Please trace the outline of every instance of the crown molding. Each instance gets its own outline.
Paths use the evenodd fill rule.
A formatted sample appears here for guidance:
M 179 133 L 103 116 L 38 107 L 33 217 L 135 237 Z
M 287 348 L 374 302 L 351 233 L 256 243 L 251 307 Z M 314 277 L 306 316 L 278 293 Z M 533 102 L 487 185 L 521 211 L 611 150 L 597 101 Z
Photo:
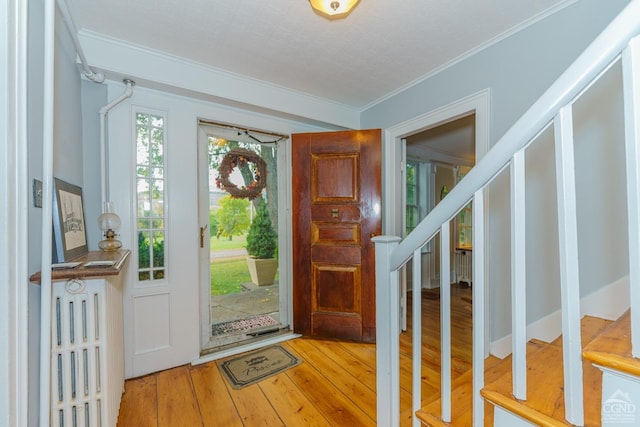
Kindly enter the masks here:
M 115 80 L 124 77 L 134 79 L 138 85 L 146 83 L 157 88 L 183 95 L 190 93 L 201 99 L 208 99 L 213 102 L 238 106 L 267 111 L 276 116 L 295 117 L 304 122 L 323 123 L 339 128 L 360 129 L 360 111 L 341 104 L 236 74 L 145 47 L 126 42 L 93 32 L 81 30 L 78 35 L 88 60 L 92 67 L 103 71 L 108 78 Z
M 500 34 L 484 42 L 470 50 L 433 69 L 433 70 L 394 90 L 379 98 L 360 108 L 360 111 L 363 112 L 397 95 L 446 70 L 492 46 L 539 22 L 544 19 L 578 2 L 578 0 L 566 0 L 528 19 Z

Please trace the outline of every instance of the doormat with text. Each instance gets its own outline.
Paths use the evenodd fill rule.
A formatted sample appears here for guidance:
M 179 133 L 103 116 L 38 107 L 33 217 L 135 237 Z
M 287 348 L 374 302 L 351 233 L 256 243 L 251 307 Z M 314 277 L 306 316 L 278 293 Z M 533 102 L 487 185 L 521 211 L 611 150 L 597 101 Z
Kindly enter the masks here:
M 272 376 L 284 371 L 301 363 L 300 359 L 284 348 L 278 345 L 272 346 L 238 356 L 227 360 L 219 364 L 220 370 L 233 388 L 239 389 L 258 382 Z
M 247 332 L 255 329 L 279 324 L 280 323 L 269 315 L 258 315 L 246 318 L 212 325 L 212 336 L 217 336 L 230 333 L 239 332 Z

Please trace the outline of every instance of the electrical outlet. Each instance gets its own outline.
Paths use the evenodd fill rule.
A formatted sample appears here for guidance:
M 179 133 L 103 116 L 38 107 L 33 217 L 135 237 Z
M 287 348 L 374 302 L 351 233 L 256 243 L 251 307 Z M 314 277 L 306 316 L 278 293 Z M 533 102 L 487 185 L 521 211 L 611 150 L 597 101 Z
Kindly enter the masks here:
M 42 208 L 42 191 L 43 193 L 42 185 L 42 181 L 35 179 L 33 181 L 33 199 L 34 207 L 38 208 Z

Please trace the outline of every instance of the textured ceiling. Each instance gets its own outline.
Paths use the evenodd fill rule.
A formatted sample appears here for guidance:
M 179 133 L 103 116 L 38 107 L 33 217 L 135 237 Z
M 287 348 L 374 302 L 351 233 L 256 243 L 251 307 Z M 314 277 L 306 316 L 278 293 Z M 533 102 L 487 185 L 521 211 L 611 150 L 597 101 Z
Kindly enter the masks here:
M 362 109 L 407 86 L 463 56 L 576 0 L 532 0 L 522 1 L 494 0 L 392 0 L 362 0 L 347 18 L 336 20 L 329 20 L 313 12 L 307 0 L 135 0 L 66 0 L 77 28 L 93 32 L 181 57 L 230 72 L 329 100 L 357 109 Z

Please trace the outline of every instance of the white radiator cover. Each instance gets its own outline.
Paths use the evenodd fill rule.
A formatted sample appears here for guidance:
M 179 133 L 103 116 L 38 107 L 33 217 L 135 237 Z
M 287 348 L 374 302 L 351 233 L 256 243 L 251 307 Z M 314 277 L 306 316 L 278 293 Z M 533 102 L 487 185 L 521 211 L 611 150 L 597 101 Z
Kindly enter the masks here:
M 456 278 L 456 282 L 459 283 L 464 282 L 470 285 L 472 284 L 472 250 L 467 250 L 459 249 L 455 251 L 454 257 Z
M 51 328 L 51 426 L 87 427 L 92 426 L 107 427 L 116 425 L 124 382 L 123 310 L 121 281 L 118 275 L 105 278 L 83 280 L 75 279 L 64 282 L 54 282 L 52 291 Z

